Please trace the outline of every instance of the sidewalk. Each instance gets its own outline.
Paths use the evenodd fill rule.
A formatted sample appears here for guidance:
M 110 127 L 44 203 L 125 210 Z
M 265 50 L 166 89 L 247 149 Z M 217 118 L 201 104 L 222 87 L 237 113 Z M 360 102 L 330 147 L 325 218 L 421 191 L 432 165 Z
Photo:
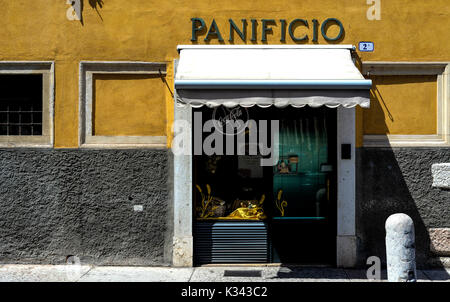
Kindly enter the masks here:
M 375 282 L 366 278 L 366 271 L 362 269 L 349 269 L 318 267 L 284 266 L 209 266 L 190 268 L 156 267 L 137 267 L 70 265 L 0 265 L 0 282 L 360 282 L 364 281 Z M 450 282 L 450 268 L 443 269 L 417 270 L 418 282 L 440 281 Z M 382 271 L 381 281 L 386 281 L 386 271 Z

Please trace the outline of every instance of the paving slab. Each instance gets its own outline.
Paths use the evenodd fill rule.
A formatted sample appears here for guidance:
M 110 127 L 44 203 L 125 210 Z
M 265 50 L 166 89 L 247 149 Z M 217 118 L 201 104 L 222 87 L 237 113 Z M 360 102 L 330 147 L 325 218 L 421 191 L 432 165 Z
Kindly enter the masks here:
M 275 274 L 278 269 L 277 267 L 253 267 L 231 266 L 227 267 L 221 266 L 216 267 L 196 267 L 194 272 L 190 280 L 192 282 L 261 282 Z M 243 272 L 242 277 L 237 276 L 238 274 L 234 274 L 235 276 L 230 276 L 231 277 L 224 276 L 225 271 L 238 272 L 236 273 Z M 260 277 L 250 276 L 246 275 L 245 272 L 249 273 L 254 272 L 260 272 L 261 276 Z
M 93 267 L 85 265 L 14 265 L 2 265 L 0 268 L 0 282 L 73 282 L 77 281 Z
M 195 282 L 312 282 L 316 281 L 323 282 L 329 281 L 334 282 L 344 282 L 349 281 L 347 276 L 343 270 L 334 268 L 284 267 L 235 267 L 231 266 L 229 267 L 200 267 L 196 268 L 190 281 Z M 225 271 L 232 272 L 242 271 L 242 277 L 238 277 L 234 276 L 230 277 L 225 275 Z M 255 272 L 260 271 L 262 277 L 245 276 L 247 272 Z
M 0 282 L 130 282 L 250 282 L 368 282 L 387 282 L 386 270 L 382 270 L 381 280 L 367 280 L 365 269 L 347 269 L 324 267 L 280 266 L 213 266 L 189 268 L 157 267 L 131 267 L 105 266 L 101 267 L 72 265 L 23 265 L 5 264 L 0 266 Z M 450 282 L 450 268 L 445 269 L 417 270 L 418 282 L 441 281 Z
M 188 282 L 193 272 L 194 268 L 180 268 L 158 267 L 94 267 L 78 281 L 83 282 Z
M 430 280 L 444 282 L 450 282 L 450 268 L 441 268 L 443 269 L 424 270 L 423 271 L 423 272 Z
M 346 274 L 347 274 L 350 281 L 353 282 L 362 282 L 366 281 L 375 282 L 387 282 L 387 271 L 386 269 L 382 269 L 381 274 L 381 279 L 379 280 L 368 280 L 366 274 L 367 274 L 366 270 L 362 269 L 345 269 Z M 428 282 L 433 281 L 421 270 L 417 270 L 417 282 Z
M 374 282 L 378 282 L 387 281 L 387 272 L 386 270 L 382 270 L 380 276 L 381 280 L 371 280 L 367 279 L 367 271 L 364 269 L 344 269 L 345 272 L 351 282 L 363 282 L 367 281 Z
M 279 269 L 275 277 L 270 281 L 283 282 L 348 282 L 349 279 L 344 270 L 339 268 L 317 267 L 319 268 L 311 267 L 295 267 L 283 266 L 279 268 Z

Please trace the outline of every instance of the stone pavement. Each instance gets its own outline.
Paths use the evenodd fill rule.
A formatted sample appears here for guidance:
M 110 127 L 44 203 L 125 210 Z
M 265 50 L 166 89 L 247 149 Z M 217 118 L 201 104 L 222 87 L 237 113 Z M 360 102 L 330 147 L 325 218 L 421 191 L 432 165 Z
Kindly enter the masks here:
M 271 265 L 255 266 L 206 266 L 190 268 L 156 267 L 131 267 L 109 266 L 67 265 L 0 265 L 0 282 L 306 282 L 357 282 L 366 281 L 375 282 L 367 279 L 365 269 L 347 269 L 323 267 L 289 266 L 275 266 Z M 450 268 L 443 269 L 417 270 L 419 282 L 439 281 L 450 282 Z M 382 271 L 381 281 L 386 281 L 386 271 Z

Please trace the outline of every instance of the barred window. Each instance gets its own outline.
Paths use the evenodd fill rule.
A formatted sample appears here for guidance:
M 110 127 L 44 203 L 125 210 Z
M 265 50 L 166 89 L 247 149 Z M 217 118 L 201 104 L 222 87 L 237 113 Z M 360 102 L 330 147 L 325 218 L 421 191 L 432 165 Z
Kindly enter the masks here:
M 0 74 L 0 136 L 41 136 L 43 132 L 42 130 L 43 120 L 43 74 Z

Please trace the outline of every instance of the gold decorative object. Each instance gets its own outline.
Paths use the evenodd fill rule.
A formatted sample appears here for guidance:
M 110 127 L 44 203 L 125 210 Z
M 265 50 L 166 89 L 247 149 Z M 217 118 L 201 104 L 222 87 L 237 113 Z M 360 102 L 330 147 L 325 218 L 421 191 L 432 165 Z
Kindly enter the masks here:
M 254 208 L 239 208 L 234 211 L 229 215 L 228 214 L 227 218 L 234 219 L 256 219 L 261 220 L 266 218 L 266 216 L 264 213 L 262 208 L 256 207 Z
M 220 205 L 214 205 L 214 203 L 224 204 L 225 203 L 221 200 L 211 195 L 211 188 L 208 183 L 206 185 L 207 191 L 207 195 L 204 194 L 200 186 L 196 184 L 196 186 L 202 197 L 201 206 L 197 207 L 196 209 L 199 214 L 198 217 L 203 218 L 207 218 L 214 215 L 216 210 L 218 209 Z
M 284 217 L 285 212 L 284 208 L 288 206 L 287 201 L 283 200 L 282 202 L 281 199 L 283 190 L 282 192 L 281 188 L 278 192 L 277 199 L 275 202 L 277 207 L 279 210 L 282 217 Z
M 246 200 L 242 201 L 238 199 L 234 202 L 233 206 L 241 206 L 237 208 L 229 215 L 225 218 L 232 219 L 256 219 L 261 220 L 267 218 L 262 207 L 263 203 L 265 199 L 265 195 L 263 194 L 260 200 Z

